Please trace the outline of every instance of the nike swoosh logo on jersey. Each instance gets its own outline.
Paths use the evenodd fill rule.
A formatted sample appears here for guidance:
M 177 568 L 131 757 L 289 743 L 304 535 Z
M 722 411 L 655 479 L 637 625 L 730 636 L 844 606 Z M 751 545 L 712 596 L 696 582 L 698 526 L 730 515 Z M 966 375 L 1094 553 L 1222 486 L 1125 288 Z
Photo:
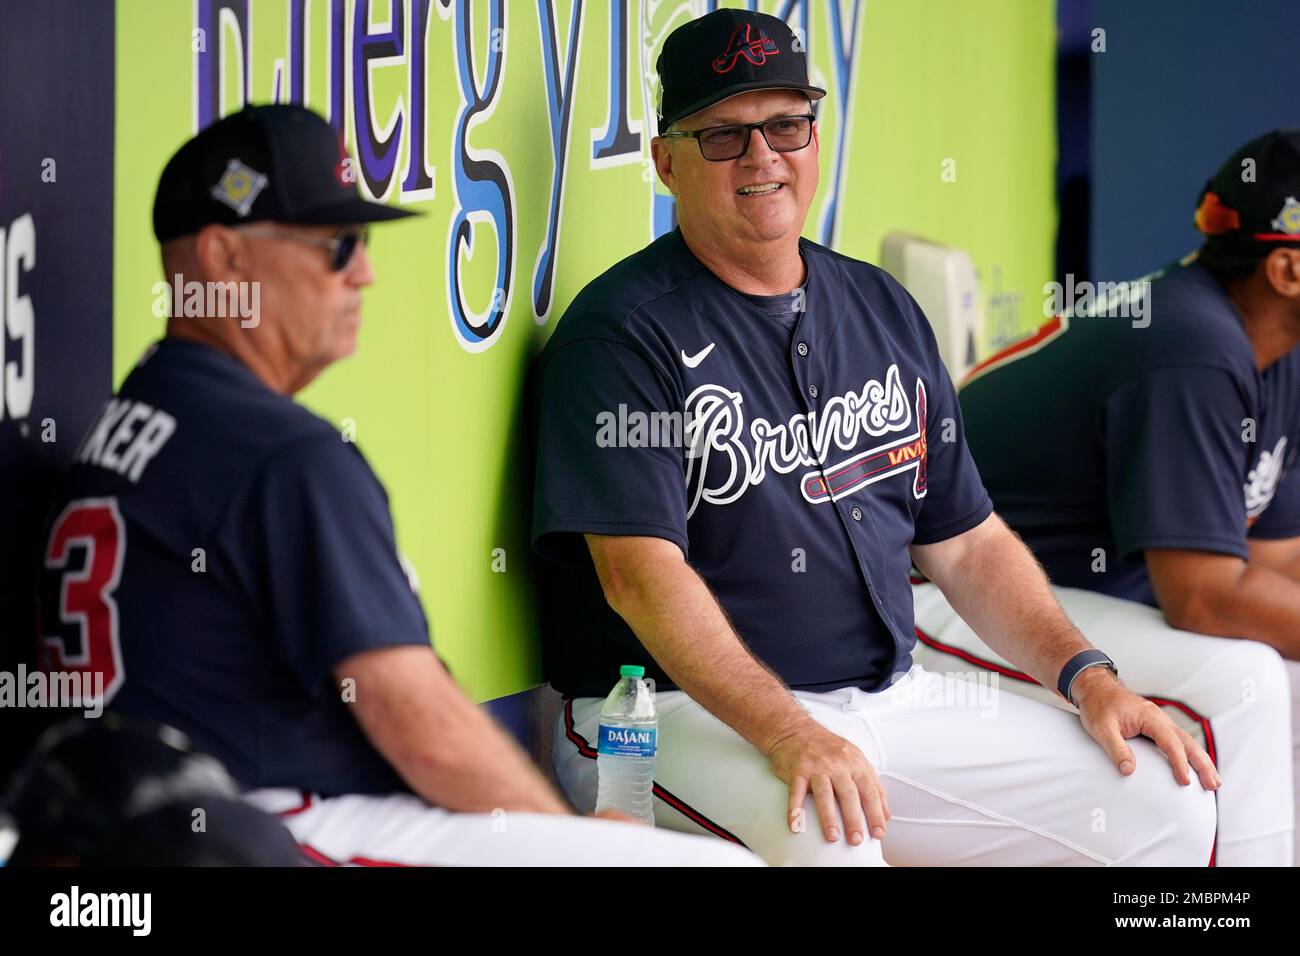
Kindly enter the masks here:
M 692 356 L 687 356 L 683 348 L 681 352 L 682 362 L 689 368 L 695 368 L 708 356 L 716 344 L 711 342 L 709 345 L 699 352 Z

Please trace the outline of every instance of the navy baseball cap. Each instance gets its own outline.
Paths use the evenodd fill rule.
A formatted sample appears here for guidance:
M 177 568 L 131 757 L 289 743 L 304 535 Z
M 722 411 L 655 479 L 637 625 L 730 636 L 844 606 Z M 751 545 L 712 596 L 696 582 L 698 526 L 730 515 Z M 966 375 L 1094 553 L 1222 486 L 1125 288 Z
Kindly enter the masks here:
M 787 24 L 780 18 L 746 10 L 723 8 L 679 26 L 667 38 L 655 66 L 660 78 L 661 99 L 658 108 L 658 128 L 661 133 L 675 122 L 734 95 L 748 91 L 789 89 L 800 91 L 817 100 L 827 92 L 809 83 L 806 54 Z
M 1202 189 L 1194 219 L 1196 226 L 1211 247 L 1225 252 L 1250 253 L 1277 246 L 1300 245 L 1300 129 L 1278 129 L 1253 139 L 1235 151 Z
M 184 144 L 168 162 L 160 178 L 153 208 L 153 231 L 160 242 L 194 233 L 208 224 L 236 225 L 265 220 L 294 224 L 326 225 L 377 222 L 405 218 L 416 214 L 362 199 L 349 172 L 346 150 L 337 132 L 319 114 L 297 104 L 249 106 L 210 125 Z

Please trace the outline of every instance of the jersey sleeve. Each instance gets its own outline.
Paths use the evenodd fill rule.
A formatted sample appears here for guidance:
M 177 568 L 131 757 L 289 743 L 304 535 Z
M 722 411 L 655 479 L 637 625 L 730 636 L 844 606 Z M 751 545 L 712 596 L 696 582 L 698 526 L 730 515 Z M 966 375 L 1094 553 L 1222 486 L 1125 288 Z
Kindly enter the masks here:
M 246 585 L 266 618 L 269 637 L 289 668 L 308 689 L 323 685 L 335 664 L 361 651 L 399 645 L 431 645 L 422 608 L 400 563 L 386 493 L 357 448 L 334 433 L 294 443 L 273 457 L 249 485 L 223 535 L 229 558 L 238 571 L 242 563 Z
M 1300 446 L 1293 446 L 1286 453 L 1285 469 L 1271 501 L 1249 530 L 1248 537 L 1262 539 L 1285 539 L 1300 536 L 1300 460 Z
M 993 503 L 983 484 L 968 445 L 956 390 L 940 356 L 933 332 L 919 305 L 907 295 L 906 302 L 915 313 L 924 334 L 924 341 L 929 353 L 930 387 L 926 395 L 926 491 L 922 507 L 915 521 L 913 543 L 922 545 L 936 543 L 958 535 L 980 524 L 993 512 Z
M 588 560 L 583 533 L 661 537 L 688 551 L 683 405 L 671 383 L 635 348 L 608 338 L 582 338 L 563 344 L 539 368 L 536 475 L 532 536 L 535 549 L 545 558 L 567 566 L 580 566 Z M 674 415 L 681 423 L 681 441 L 675 441 Z
M 1228 371 L 1195 365 L 1155 369 L 1113 391 L 1105 405 L 1105 437 L 1106 473 L 1112 530 L 1121 558 L 1130 558 L 1149 548 L 1200 550 L 1246 557 L 1246 516 L 1242 482 L 1247 454 L 1242 422 L 1250 415 L 1246 398 Z

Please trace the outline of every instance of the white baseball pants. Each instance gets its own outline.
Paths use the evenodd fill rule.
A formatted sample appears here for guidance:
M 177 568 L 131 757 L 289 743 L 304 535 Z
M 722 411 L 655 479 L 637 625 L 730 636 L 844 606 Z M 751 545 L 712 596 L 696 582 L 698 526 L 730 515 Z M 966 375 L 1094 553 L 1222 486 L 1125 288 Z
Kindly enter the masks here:
M 1057 587 L 1053 589 L 1068 616 L 1088 639 L 1114 659 L 1122 680 L 1131 690 L 1157 702 L 1209 752 L 1225 782 L 1217 794 L 1218 828 L 1214 863 L 1219 866 L 1293 865 L 1296 793 L 1300 775 L 1293 776 L 1293 765 L 1300 769 L 1300 751 L 1293 750 L 1293 717 L 1300 717 L 1300 706 L 1292 706 L 1300 687 L 1300 664 L 1284 661 L 1275 650 L 1258 642 L 1193 634 L 1168 627 L 1157 608 L 1074 588 Z M 935 584 L 914 585 L 914 601 L 918 643 L 913 659 L 932 671 L 1001 673 L 1003 688 L 1075 713 L 1063 699 L 1028 679 L 988 647 L 953 610 Z
M 318 796 L 287 789 L 262 789 L 244 794 L 245 799 L 282 820 L 307 857 L 323 865 L 395 866 L 762 866 L 760 859 L 740 848 L 723 842 L 626 823 L 573 816 L 502 811 L 483 814 L 453 812 L 433 807 L 411 794 Z
M 1215 798 L 1195 780 L 1186 788 L 1179 786 L 1165 757 L 1147 740 L 1131 741 L 1138 767 L 1124 778 L 1082 727 L 1076 715 L 1012 694 L 993 684 L 955 679 L 915 666 L 901 680 L 875 694 L 849 687 L 826 693 L 795 692 L 796 699 L 822 725 L 857 745 L 880 774 L 893 815 L 882 842 L 870 838 L 853 848 L 842 835 L 837 843 L 826 843 L 810 796 L 805 803 L 803 832 L 793 834 L 787 824 L 788 790 L 759 751 L 679 690 L 658 694 L 659 728 L 655 812 L 658 827 L 716 836 L 745 845 L 772 865 L 1208 865 L 1215 828 Z M 580 810 L 594 807 L 596 783 L 595 739 L 601 701 L 595 697 L 568 700 L 556 726 L 555 764 L 563 789 Z

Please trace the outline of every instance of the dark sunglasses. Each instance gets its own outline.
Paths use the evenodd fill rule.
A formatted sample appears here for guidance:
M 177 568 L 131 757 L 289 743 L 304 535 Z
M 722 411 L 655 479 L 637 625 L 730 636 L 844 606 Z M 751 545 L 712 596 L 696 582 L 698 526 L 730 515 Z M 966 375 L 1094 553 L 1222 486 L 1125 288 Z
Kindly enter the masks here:
M 704 159 L 717 162 L 737 159 L 748 151 L 753 129 L 759 129 L 769 148 L 776 152 L 792 152 L 805 148 L 811 142 L 811 134 L 815 113 L 776 117 L 752 124 L 731 124 L 708 127 L 697 130 L 662 133 L 662 138 L 692 138 L 697 140 Z
M 320 237 L 255 225 L 246 227 L 243 231 L 253 234 L 281 238 L 329 250 L 329 270 L 335 272 L 342 271 L 348 267 L 358 247 L 369 244 L 370 229 L 368 225 L 357 228 L 349 228 L 332 237 Z

